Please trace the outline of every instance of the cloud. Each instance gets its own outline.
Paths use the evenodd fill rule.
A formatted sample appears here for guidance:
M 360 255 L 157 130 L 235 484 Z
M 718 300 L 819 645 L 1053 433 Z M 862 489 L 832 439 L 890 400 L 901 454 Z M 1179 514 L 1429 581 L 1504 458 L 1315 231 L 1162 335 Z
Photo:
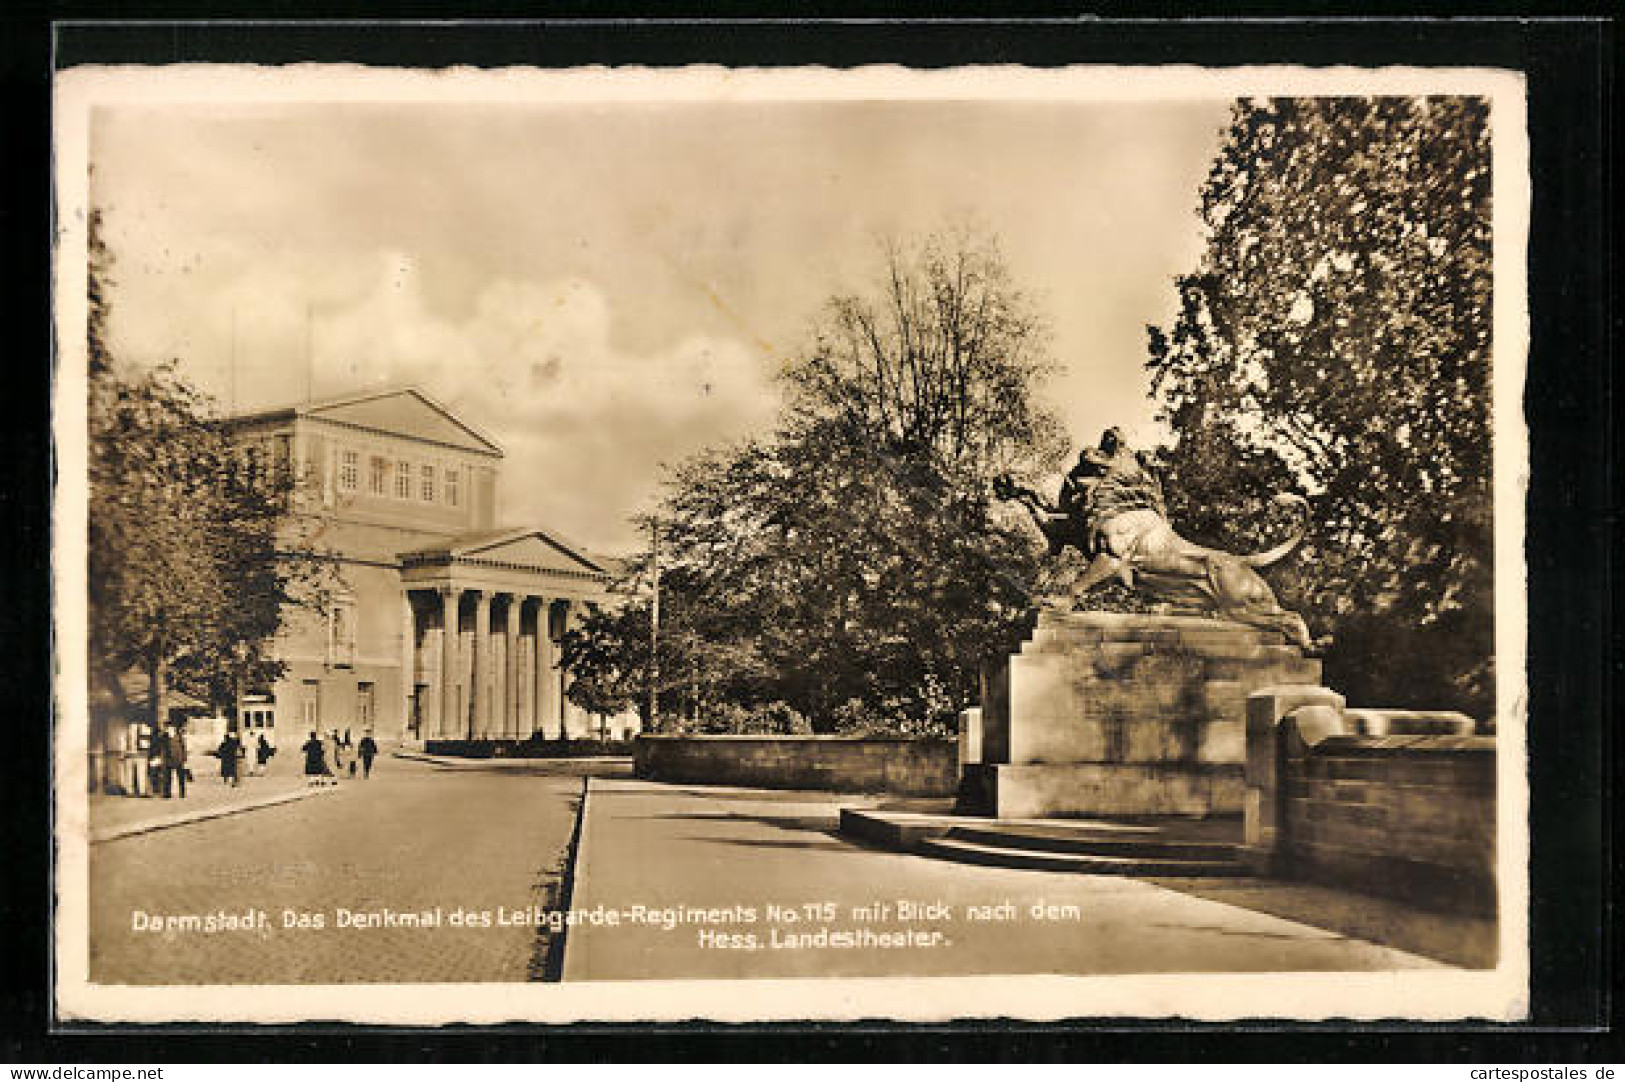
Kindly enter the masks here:
M 341 375 L 348 386 L 409 383 L 419 386 L 498 438 L 509 454 L 503 469 L 502 516 L 507 523 L 551 525 L 589 545 L 624 549 L 633 539 L 627 516 L 647 505 L 656 488 L 662 464 L 675 462 L 719 440 L 736 438 L 771 422 L 778 402 L 770 374 L 757 354 L 740 341 L 708 335 L 689 336 L 660 351 L 633 353 L 613 346 L 614 313 L 604 291 L 580 277 L 538 281 L 503 278 L 487 284 L 464 319 L 449 319 L 425 306 L 415 260 L 402 253 L 383 253 L 377 261 L 375 284 L 361 299 L 321 318 L 314 351 L 326 381 Z
M 93 142 L 94 190 L 116 258 L 113 335 L 123 354 L 142 364 L 173 358 L 226 408 L 253 409 L 384 383 L 419 382 L 507 446 L 505 517 L 535 519 L 599 544 L 626 537 L 624 515 L 647 502 L 663 463 L 760 425 L 774 412 L 770 370 L 797 349 L 826 296 L 873 281 L 876 235 L 913 235 L 969 210 L 1000 236 L 1015 279 L 1052 318 L 1054 358 L 1067 368 L 1044 389 L 1079 443 L 1094 441 L 1105 425 L 1149 425 L 1143 328 L 1173 315 L 1172 276 L 1192 269 L 1200 239 L 1192 209 L 1229 106 L 1221 100 L 1154 103 L 911 101 L 447 108 L 418 105 L 116 108 L 100 115 Z

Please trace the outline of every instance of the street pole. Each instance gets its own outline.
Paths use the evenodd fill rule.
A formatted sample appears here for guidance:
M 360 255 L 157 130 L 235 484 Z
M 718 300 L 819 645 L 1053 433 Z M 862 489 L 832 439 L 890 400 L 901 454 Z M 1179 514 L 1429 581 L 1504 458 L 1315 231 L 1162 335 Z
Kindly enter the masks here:
M 658 524 L 651 520 L 651 559 L 652 591 L 650 629 L 650 659 L 648 669 L 648 706 L 649 726 L 650 732 L 659 732 L 658 695 L 659 668 L 658 649 L 660 610 L 660 572 L 658 538 Z

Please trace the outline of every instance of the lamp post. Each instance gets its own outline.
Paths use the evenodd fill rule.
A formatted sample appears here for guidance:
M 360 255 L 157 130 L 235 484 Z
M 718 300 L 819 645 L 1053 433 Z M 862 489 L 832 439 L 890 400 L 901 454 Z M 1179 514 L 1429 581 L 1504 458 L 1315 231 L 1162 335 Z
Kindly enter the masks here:
M 248 649 L 247 642 L 239 640 L 232 644 L 232 652 L 235 664 L 233 670 L 233 691 L 232 714 L 227 731 L 236 730 L 240 735 L 243 731 L 242 720 L 243 677 Z
M 649 726 L 650 732 L 659 732 L 658 697 L 659 666 L 658 651 L 660 608 L 660 572 L 657 522 L 651 520 L 651 567 L 652 589 L 650 624 L 650 656 L 648 668 L 648 684 L 647 689 Z

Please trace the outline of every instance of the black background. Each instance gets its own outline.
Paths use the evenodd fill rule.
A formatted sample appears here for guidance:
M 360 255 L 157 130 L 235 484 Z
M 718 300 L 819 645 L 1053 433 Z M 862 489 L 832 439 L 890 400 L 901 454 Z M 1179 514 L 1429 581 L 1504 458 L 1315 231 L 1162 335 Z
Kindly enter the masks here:
M 1613 576 L 1619 548 L 1613 478 L 1619 447 L 1613 395 L 1612 209 L 1605 197 L 1613 142 L 1612 23 L 1594 18 L 1604 5 L 1535 8 L 1533 21 L 1504 3 L 1461 6 L 1455 13 L 1496 18 L 1442 18 L 1451 8 L 1364 4 L 1364 19 L 1322 4 L 1308 22 L 1274 4 L 1204 6 L 1224 18 L 1183 21 L 1173 5 L 1121 5 L 1065 10 L 1027 5 L 1020 20 L 963 4 L 933 4 L 932 20 L 899 21 L 897 6 L 796 7 L 819 18 L 782 21 L 762 5 L 718 4 L 654 7 L 563 3 L 545 9 L 546 21 L 374 24 L 359 19 L 447 19 L 446 4 L 327 5 L 320 22 L 186 22 L 292 16 L 311 5 L 143 3 L 136 23 L 129 4 L 13 5 L 0 14 L 0 154 L 7 190 L 0 212 L 6 286 L 4 483 L 0 498 L 11 573 L 0 601 L 0 746 L 6 806 L 1 822 L 0 925 L 5 934 L 0 1059 L 47 1063 L 242 1060 L 789 1060 L 1040 1061 L 1339 1060 L 1621 1062 L 1607 975 L 1615 972 L 1610 887 L 1617 678 L 1622 664 Z M 1526 397 L 1532 468 L 1528 521 L 1533 1018 L 1528 1026 L 1175 1026 L 1167 1023 L 1042 1026 L 980 1022 L 958 1027 L 833 1026 L 673 1027 L 654 1032 L 606 1026 L 393 1032 L 354 1026 L 217 1033 L 168 1027 L 52 1032 L 50 993 L 50 415 L 50 78 L 54 63 L 339 62 L 418 67 L 600 64 L 851 65 L 892 62 L 927 68 L 972 63 L 1248 64 L 1498 66 L 1527 74 L 1533 203 L 1530 227 L 1531 345 Z M 481 15 L 535 20 L 536 5 L 484 4 Z

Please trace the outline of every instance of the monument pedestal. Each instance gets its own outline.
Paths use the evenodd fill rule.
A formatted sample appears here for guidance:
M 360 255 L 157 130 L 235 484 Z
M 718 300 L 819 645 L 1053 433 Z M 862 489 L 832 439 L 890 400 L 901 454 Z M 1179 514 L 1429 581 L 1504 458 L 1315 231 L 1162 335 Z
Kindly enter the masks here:
M 984 673 L 979 762 L 966 762 L 961 791 L 962 810 L 1005 818 L 1238 814 L 1243 810 L 1246 698 L 1255 689 L 1276 684 L 1319 684 L 1322 665 L 1276 633 L 1205 617 L 1042 612 L 1022 651 Z

